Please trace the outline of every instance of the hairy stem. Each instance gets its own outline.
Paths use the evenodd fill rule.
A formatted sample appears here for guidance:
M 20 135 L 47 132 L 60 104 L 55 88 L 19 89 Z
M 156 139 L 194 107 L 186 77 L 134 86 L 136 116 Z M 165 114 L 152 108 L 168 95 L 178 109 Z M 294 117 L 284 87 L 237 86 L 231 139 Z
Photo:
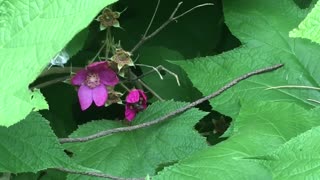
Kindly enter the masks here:
M 252 76 L 268 72 L 273 71 L 283 66 L 283 64 L 279 64 L 272 66 L 268 67 L 251 72 L 237 78 L 227 84 L 215 92 L 209 95 L 199 99 L 183 107 L 165 115 L 148 122 L 128 127 L 124 127 L 106 130 L 88 136 L 75 138 L 63 138 L 59 139 L 60 144 L 61 143 L 67 143 L 84 142 L 92 140 L 109 135 L 116 133 L 131 131 L 139 129 L 148 127 L 162 122 L 168 119 L 184 112 L 208 100 L 216 97 L 235 85 L 244 80 Z

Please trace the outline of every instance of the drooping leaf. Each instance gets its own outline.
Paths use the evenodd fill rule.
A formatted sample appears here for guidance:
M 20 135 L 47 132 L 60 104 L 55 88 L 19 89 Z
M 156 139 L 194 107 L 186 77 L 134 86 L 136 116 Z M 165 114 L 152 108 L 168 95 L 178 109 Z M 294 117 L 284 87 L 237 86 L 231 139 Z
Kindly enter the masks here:
M 272 172 L 258 161 L 250 159 L 252 157 L 265 155 L 273 151 L 290 139 L 307 130 L 312 127 L 320 124 L 318 118 L 320 114 L 319 110 L 312 111 L 304 109 L 294 104 L 281 102 L 270 102 L 266 103 L 258 103 L 246 104 L 241 110 L 239 115 L 235 122 L 234 133 L 229 139 L 208 149 L 198 152 L 173 166 L 164 169 L 159 175 L 152 179 L 215 179 L 219 180 L 230 179 L 272 179 Z
M 282 146 L 275 152 L 270 155 L 265 157 L 266 161 L 262 162 L 273 172 L 273 179 L 278 180 L 283 180 L 288 179 L 292 180 L 307 179 L 318 179 L 320 176 L 320 164 L 319 160 L 320 156 L 320 147 L 319 143 L 320 139 L 320 127 L 316 127 L 292 139 Z
M 66 52 L 69 54 L 70 58 L 80 51 L 83 47 L 86 41 L 85 41 L 89 33 L 89 32 L 88 28 L 85 28 L 76 35 L 73 38 L 67 45 L 65 48 Z
M 72 162 L 70 158 L 65 154 L 62 147 L 50 127 L 48 122 L 37 113 L 34 112 L 27 116 L 26 119 L 8 128 L 4 127 L 0 127 L 0 135 L 1 139 L 0 144 L 0 172 L 9 172 L 13 173 L 28 172 L 37 172 L 37 171 L 49 168 L 61 168 L 63 167 L 80 171 L 88 170 Z
M 65 147 L 74 153 L 73 159 L 79 163 L 115 176 L 126 177 L 144 177 L 148 174 L 153 175 L 158 165 L 179 160 L 199 150 L 207 147 L 204 139 L 195 131 L 193 127 L 206 113 L 195 109 L 192 109 L 185 113 L 164 122 L 147 128 L 129 132 L 120 133 L 83 143 L 76 143 L 66 144 Z M 164 115 L 186 104 L 170 101 L 165 102 L 159 102 L 155 103 L 142 112 L 133 120 L 133 124 L 138 124 L 149 121 L 153 119 Z M 79 137 L 89 135 L 104 130 L 124 126 L 119 122 L 103 120 L 91 122 L 81 126 L 78 130 L 73 133 L 70 137 Z M 81 176 L 70 175 L 68 179 L 76 179 L 81 178 Z M 93 149 L 96 153 L 92 153 Z
M 299 24 L 298 28 L 296 28 L 289 32 L 289 36 L 292 37 L 305 38 L 317 43 L 320 44 L 320 18 L 319 20 L 320 12 L 320 1 L 318 1 L 315 6 L 312 10 L 303 21 Z
M 288 33 L 292 28 L 296 26 L 306 13 L 298 8 L 293 1 L 280 0 L 274 1 L 251 0 L 249 1 L 235 1 L 225 0 L 224 3 L 224 9 L 226 22 L 232 33 L 238 37 L 243 44 L 242 47 L 221 54 L 217 56 L 199 58 L 186 62 L 175 62 L 179 65 L 186 71 L 193 84 L 205 95 L 209 94 L 218 89 L 232 80 L 246 73 L 265 67 L 281 63 L 285 64 L 283 68 L 271 73 L 256 76 L 242 82 L 210 102 L 214 109 L 222 113 L 235 118 L 243 105 L 252 101 L 285 101 L 295 103 L 308 108 L 313 107 L 316 105 L 306 99 L 320 99 L 319 93 L 316 91 L 300 89 L 282 89 L 264 90 L 269 87 L 284 85 L 299 85 L 314 86 L 318 87 L 320 84 L 320 75 L 318 59 L 320 55 L 320 46 L 303 39 L 292 39 L 288 37 Z
M 28 86 L 46 67 L 50 61 L 72 38 L 75 34 L 88 25 L 102 8 L 116 1 L 117 0 L 100 0 L 96 1 L 82 0 L 75 0 L 67 1 L 63 0 L 51 1 L 40 0 L 32 1 L 14 0 L 16 1 L 6 0 L 2 0 L 0 6 L 1 17 L 0 28 L 0 54 L 1 60 L 0 69 L 1 85 L 0 90 L 1 94 L 0 103 L 0 125 L 5 126 L 9 126 L 23 119 L 34 108 L 39 110 L 44 102 L 40 101 L 34 105 L 31 98 L 33 93 L 29 91 Z

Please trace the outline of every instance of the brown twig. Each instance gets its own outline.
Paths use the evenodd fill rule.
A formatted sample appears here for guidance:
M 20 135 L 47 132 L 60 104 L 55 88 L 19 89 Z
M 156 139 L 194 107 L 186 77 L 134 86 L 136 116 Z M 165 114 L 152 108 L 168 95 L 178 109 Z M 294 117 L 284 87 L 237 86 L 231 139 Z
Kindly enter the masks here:
M 176 14 L 183 2 L 179 2 L 178 4 L 166 22 L 164 22 L 161 26 L 151 33 L 152 34 L 147 35 L 149 29 L 153 21 L 155 15 L 157 11 L 160 2 L 159 0 L 155 11 L 146 31 L 139 42 L 138 42 L 130 52 L 132 54 L 144 43 L 148 40 L 154 36 L 167 26 L 167 25 L 173 21 L 177 21 L 179 18 L 196 9 L 201 7 L 206 6 L 213 5 L 213 3 L 206 3 L 198 5 L 176 16 Z
M 44 87 L 60 82 L 62 82 L 68 79 L 69 77 L 70 79 L 70 75 L 66 76 L 65 76 L 50 80 L 43 83 L 42 83 L 29 87 L 30 90 L 43 88 Z
M 71 69 L 70 71 L 71 67 L 53 67 L 49 69 L 40 74 L 39 77 L 50 76 L 48 75 L 59 74 L 65 74 L 70 73 Z M 74 71 L 77 71 L 83 69 L 82 67 L 72 67 L 73 72 Z
M 117 177 L 107 174 L 92 172 L 84 172 L 72 170 L 64 168 L 53 168 L 55 169 L 59 171 L 60 171 L 72 174 L 76 174 L 90 176 L 95 177 L 106 178 L 114 180 L 144 180 L 144 178 L 127 178 Z
M 152 125 L 157 124 L 177 115 L 182 113 L 202 103 L 203 102 L 213 98 L 219 95 L 230 88 L 242 81 L 252 76 L 272 71 L 277 69 L 283 66 L 283 64 L 280 64 L 269 67 L 268 67 L 251 72 L 237 78 L 232 81 L 221 88 L 215 92 L 209 95 L 199 99 L 183 107 L 165 115 L 148 122 L 128 127 L 124 127 L 112 129 L 107 130 L 99 132 L 95 134 L 83 137 L 73 138 L 63 138 L 59 139 L 60 144 L 61 143 L 65 143 L 84 142 L 89 141 L 95 139 L 116 133 L 123 132 L 131 131 L 151 126 Z

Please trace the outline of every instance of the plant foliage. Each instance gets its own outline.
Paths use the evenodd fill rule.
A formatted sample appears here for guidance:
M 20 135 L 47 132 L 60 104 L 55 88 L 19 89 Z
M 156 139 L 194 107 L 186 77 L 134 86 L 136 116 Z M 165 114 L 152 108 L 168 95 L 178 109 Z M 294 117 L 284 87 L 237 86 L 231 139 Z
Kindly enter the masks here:
M 157 15 L 152 18 L 156 1 L 142 0 L 135 1 L 123 0 L 58 0 L 54 1 L 38 0 L 0 0 L 0 93 L 0 178 L 23 179 L 98 179 L 102 177 L 116 178 L 189 179 L 320 179 L 319 168 L 320 111 L 319 107 L 320 66 L 318 62 L 320 55 L 320 39 L 319 32 L 320 2 L 292 0 L 213 0 L 215 5 L 191 9 L 206 1 L 185 1 L 176 12 L 184 14 L 177 22 L 166 21 L 180 0 L 163 0 L 157 10 Z M 201 97 L 211 94 L 233 80 L 247 73 L 277 64 L 285 64 L 280 69 L 246 79 L 214 98 L 182 113 L 177 113 L 179 109 L 191 104 Z M 99 101 L 98 108 L 93 104 L 83 112 L 80 108 L 78 98 L 79 86 L 83 88 L 99 89 L 94 96 L 83 93 L 83 97 Z M 100 82 L 111 80 L 98 69 L 96 75 L 87 68 L 84 75 L 81 70 L 93 62 L 103 61 L 100 66 L 109 74 L 117 74 L 117 85 L 100 86 Z M 66 51 L 71 59 L 62 67 L 48 67 L 51 61 L 62 49 Z M 156 33 L 135 52 L 129 52 L 140 40 L 149 23 L 153 19 L 149 34 Z M 64 142 L 82 138 L 118 128 L 122 131 L 83 142 Z M 76 72 L 82 79 L 74 88 L 69 81 Z M 100 27 L 109 23 L 110 17 L 118 18 L 112 22 L 120 23 L 122 27 Z M 165 117 L 173 112 L 177 112 L 166 120 L 152 125 L 147 124 L 158 118 Z M 124 111 L 128 109 L 136 115 L 132 121 L 127 121 Z M 113 16 L 102 18 L 101 12 L 109 13 Z M 133 100 L 127 103 L 125 98 L 128 93 Z M 126 52 L 116 59 L 115 52 Z M 102 96 L 108 100 L 105 105 L 100 101 Z M 165 67 L 155 72 L 149 73 L 159 66 Z M 131 89 L 139 89 L 139 98 Z M 156 29 L 167 24 L 164 29 Z M 106 91 L 110 94 L 99 94 Z

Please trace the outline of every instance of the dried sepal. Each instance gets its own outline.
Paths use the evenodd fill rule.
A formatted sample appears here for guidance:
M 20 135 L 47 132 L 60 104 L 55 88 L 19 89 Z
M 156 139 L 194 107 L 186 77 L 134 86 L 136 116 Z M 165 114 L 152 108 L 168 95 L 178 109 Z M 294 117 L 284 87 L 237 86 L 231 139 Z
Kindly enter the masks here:
M 117 64 L 117 67 L 119 71 L 125 66 L 134 66 L 134 64 L 131 58 L 131 53 L 124 50 L 120 48 L 118 50 L 117 48 L 114 54 L 111 58 L 111 60 Z
M 109 8 L 105 8 L 102 12 L 102 13 L 96 20 L 100 22 L 100 30 L 103 30 L 109 27 L 114 27 L 121 28 L 118 19 L 120 17 L 121 13 L 119 12 L 113 11 Z

